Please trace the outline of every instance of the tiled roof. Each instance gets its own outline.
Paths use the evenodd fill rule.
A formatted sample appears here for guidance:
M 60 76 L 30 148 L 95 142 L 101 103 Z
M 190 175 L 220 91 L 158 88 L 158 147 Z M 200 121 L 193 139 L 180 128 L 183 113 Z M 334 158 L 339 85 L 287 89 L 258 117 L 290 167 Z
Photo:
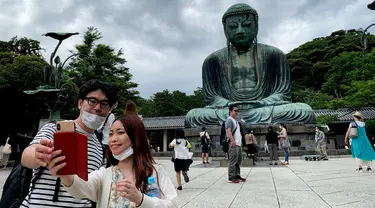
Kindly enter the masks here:
M 143 118 L 143 122 L 146 128 L 146 129 L 150 130 L 155 129 L 155 130 L 162 129 L 171 129 L 184 128 L 184 124 L 185 116 L 173 116 L 169 117 L 147 117 Z M 362 113 L 362 114 L 365 118 L 365 120 L 375 119 L 375 108 L 371 107 L 367 108 L 355 109 L 348 109 L 332 110 L 324 109 L 314 110 L 317 117 L 323 115 L 337 115 L 337 122 L 343 122 L 350 121 L 353 119 L 352 114 L 357 110 Z
M 185 116 L 174 116 L 170 117 L 147 117 L 143 118 L 143 122 L 145 126 L 145 128 L 149 130 L 154 129 L 172 129 L 183 128 L 184 126 Z
M 317 117 L 323 115 L 336 115 L 337 117 L 337 121 L 340 122 L 344 122 L 353 120 L 353 116 L 352 116 L 357 110 L 363 115 L 365 120 L 371 120 L 375 119 L 375 108 L 371 107 L 367 107 L 369 108 L 352 109 L 348 109 L 330 110 L 322 109 L 324 110 L 314 110 Z

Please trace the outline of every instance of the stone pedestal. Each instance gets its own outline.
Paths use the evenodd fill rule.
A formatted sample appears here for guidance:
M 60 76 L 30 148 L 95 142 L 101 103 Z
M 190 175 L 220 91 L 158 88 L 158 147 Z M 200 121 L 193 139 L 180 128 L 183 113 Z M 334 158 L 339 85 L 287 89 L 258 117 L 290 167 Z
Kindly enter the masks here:
M 286 124 L 287 128 L 288 137 L 290 141 L 292 151 L 304 150 L 313 151 L 315 150 L 315 124 Z M 246 125 L 244 130 L 251 129 L 254 131 L 254 135 L 256 136 L 259 148 L 260 151 L 264 151 L 265 137 L 266 136 L 268 127 L 271 126 L 273 127 L 274 131 L 279 131 L 278 125 L 268 125 L 263 124 L 259 125 Z M 206 131 L 209 135 L 212 142 L 211 149 L 213 155 L 215 151 L 216 152 L 222 152 L 222 147 L 220 144 L 220 138 L 221 126 L 206 126 Z M 200 144 L 200 140 L 199 133 L 202 131 L 201 128 L 188 128 L 184 129 L 186 138 L 188 139 L 192 146 L 191 152 L 201 152 Z

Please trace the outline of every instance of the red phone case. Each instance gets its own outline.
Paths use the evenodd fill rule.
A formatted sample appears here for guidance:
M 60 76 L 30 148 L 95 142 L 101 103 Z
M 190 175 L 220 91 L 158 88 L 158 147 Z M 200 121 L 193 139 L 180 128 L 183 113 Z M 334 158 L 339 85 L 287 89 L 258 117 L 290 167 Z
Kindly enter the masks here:
M 88 180 L 88 155 L 87 151 L 88 149 L 87 136 L 78 132 L 55 132 L 54 137 L 54 150 L 62 150 L 61 155 L 65 157 L 66 166 L 61 169 L 56 173 L 59 175 L 72 175 L 76 174 L 82 179 L 86 181 Z

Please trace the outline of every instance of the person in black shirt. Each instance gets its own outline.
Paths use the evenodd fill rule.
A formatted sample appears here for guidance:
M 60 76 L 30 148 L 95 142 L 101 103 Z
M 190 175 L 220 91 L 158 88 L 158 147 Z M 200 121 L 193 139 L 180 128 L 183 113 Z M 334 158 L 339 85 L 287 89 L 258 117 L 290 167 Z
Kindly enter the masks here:
M 272 126 L 268 127 L 268 132 L 266 135 L 266 139 L 270 155 L 270 161 L 269 165 L 278 165 L 277 161 L 279 160 L 278 157 L 277 149 L 278 143 L 278 135 L 277 133 L 273 131 Z

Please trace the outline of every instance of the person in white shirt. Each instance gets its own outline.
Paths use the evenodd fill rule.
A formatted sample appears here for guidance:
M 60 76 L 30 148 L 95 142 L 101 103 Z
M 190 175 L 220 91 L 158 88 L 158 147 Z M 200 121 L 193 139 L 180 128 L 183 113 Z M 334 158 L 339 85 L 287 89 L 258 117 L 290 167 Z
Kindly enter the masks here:
M 187 172 L 189 169 L 189 167 L 192 162 L 192 154 L 194 153 L 190 153 L 188 149 L 188 143 L 185 137 L 184 131 L 181 129 L 177 129 L 176 132 L 176 138 L 172 140 L 173 141 L 169 144 L 169 148 L 174 148 L 174 160 L 173 158 L 175 173 L 176 171 L 176 177 L 178 184 L 178 190 L 182 190 L 181 175 L 181 171 L 185 181 L 187 183 L 189 182 L 189 178 Z
M 111 112 L 110 112 L 107 119 L 100 128 L 100 129 L 102 132 L 103 137 L 102 142 L 102 143 L 104 146 L 106 150 L 108 147 L 108 139 L 110 130 L 113 123 L 115 119 L 115 115 Z
M 202 132 L 200 132 L 201 143 L 202 151 L 202 163 L 205 164 L 209 164 L 209 155 L 210 141 L 210 137 L 208 133 L 207 134 L 206 129 L 204 126 L 202 129 Z M 203 159 L 206 158 L 206 161 Z
M 226 133 L 228 138 L 230 142 L 229 149 L 228 178 L 228 182 L 233 183 L 245 182 L 246 180 L 247 179 L 241 177 L 240 172 L 240 167 L 242 160 L 242 135 L 240 129 L 240 125 L 237 120 L 238 112 L 239 111 L 237 106 L 233 105 L 229 107 L 229 115 L 230 115 L 227 119 L 225 123 Z
M 66 191 L 76 198 L 87 198 L 97 203 L 97 208 L 110 207 L 128 207 L 161 208 L 171 208 L 177 207 L 175 200 L 177 196 L 176 191 L 166 171 L 161 165 L 157 165 L 152 156 L 149 148 L 145 148 L 148 142 L 146 132 L 143 123 L 139 118 L 132 116 L 125 116 L 118 118 L 113 124 L 109 136 L 109 151 L 107 151 L 107 159 L 111 167 L 105 168 L 103 167 L 89 174 L 88 181 L 84 181 L 76 175 L 59 175 Z M 52 154 L 56 157 L 49 163 L 48 168 L 51 174 L 56 176 L 58 171 L 66 165 L 65 158 L 59 155 L 61 151 L 57 150 Z M 150 177 L 157 184 L 157 188 L 150 190 Z

